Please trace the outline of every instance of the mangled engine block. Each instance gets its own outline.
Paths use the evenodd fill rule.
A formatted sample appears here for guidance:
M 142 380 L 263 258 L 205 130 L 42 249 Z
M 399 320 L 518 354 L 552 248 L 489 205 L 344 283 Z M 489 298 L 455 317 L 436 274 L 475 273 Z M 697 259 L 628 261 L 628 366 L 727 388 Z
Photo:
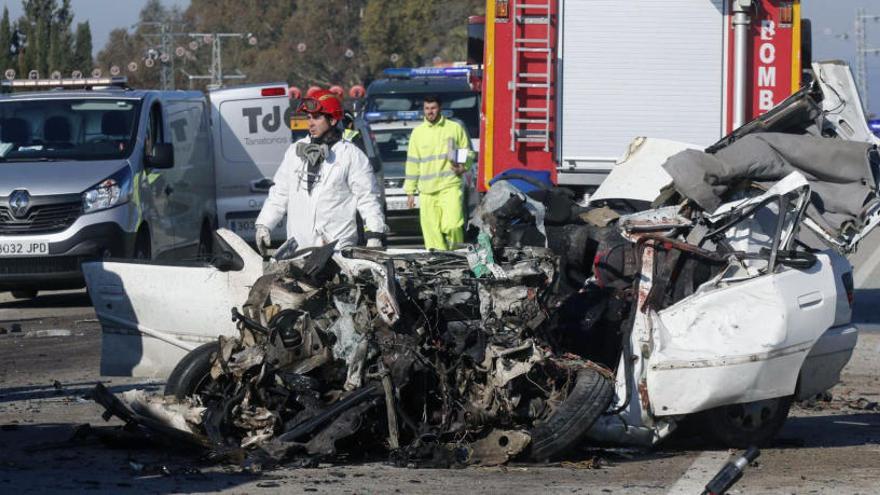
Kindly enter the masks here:
M 330 455 L 386 454 L 402 465 L 500 464 L 513 457 L 548 459 L 573 447 L 612 398 L 610 372 L 576 355 L 555 351 L 547 334 L 548 304 L 557 276 L 558 258 L 544 248 L 507 249 L 493 265 L 495 276 L 478 278 L 463 253 L 388 254 L 376 251 L 352 250 L 334 255 L 331 248 L 277 263 L 255 283 L 242 312 L 232 309 L 241 335 L 222 339 L 210 354 L 210 372 L 190 390 L 177 392 L 191 406 L 204 408 L 200 423 L 192 425 L 193 434 L 206 437 L 216 450 L 234 450 L 279 461 L 307 461 Z

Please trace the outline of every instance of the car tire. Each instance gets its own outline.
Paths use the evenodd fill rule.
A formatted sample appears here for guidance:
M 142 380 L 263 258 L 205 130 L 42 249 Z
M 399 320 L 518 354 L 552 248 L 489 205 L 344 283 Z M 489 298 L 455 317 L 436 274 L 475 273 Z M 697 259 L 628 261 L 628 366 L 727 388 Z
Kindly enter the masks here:
M 593 368 L 585 368 L 578 372 L 577 380 L 570 394 L 545 421 L 530 430 L 531 440 L 528 457 L 532 460 L 541 462 L 558 457 L 575 447 L 610 404 L 613 397 L 613 382 L 606 376 Z
M 38 294 L 38 290 L 32 289 L 28 289 L 24 290 L 15 290 L 11 291 L 12 297 L 18 299 L 31 299 L 36 298 Z
M 703 437 L 726 448 L 747 448 L 754 445 L 759 446 L 766 445 L 775 437 L 787 418 L 792 402 L 792 397 L 783 397 L 740 404 L 733 404 L 707 410 L 699 414 L 699 423 Z
M 202 345 L 189 352 L 175 367 L 169 376 L 164 390 L 165 396 L 173 396 L 181 399 L 199 393 L 208 382 L 212 365 L 219 348 L 218 342 L 211 342 Z

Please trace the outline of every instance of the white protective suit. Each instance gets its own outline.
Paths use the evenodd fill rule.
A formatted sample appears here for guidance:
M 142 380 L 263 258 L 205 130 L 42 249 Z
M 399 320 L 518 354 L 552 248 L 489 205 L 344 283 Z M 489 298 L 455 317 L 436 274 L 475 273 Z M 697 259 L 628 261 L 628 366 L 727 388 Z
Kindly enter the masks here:
M 287 239 L 294 238 L 301 248 L 321 246 L 338 239 L 337 250 L 357 243 L 356 211 L 360 214 L 370 232 L 383 233 L 385 229 L 385 219 L 379 199 L 380 193 L 379 185 L 366 155 L 351 142 L 340 140 L 333 145 L 320 168 L 319 174 L 310 195 L 307 188 L 307 163 L 296 154 L 296 144 L 310 142 L 308 136 L 294 143 L 287 149 L 256 223 L 272 228 L 287 214 Z

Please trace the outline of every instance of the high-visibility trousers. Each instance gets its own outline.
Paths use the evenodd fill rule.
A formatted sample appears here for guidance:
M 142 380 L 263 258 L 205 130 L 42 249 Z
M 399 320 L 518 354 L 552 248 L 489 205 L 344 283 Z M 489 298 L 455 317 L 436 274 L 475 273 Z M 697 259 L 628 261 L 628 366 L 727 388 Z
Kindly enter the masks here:
M 452 187 L 433 193 L 421 193 L 419 197 L 420 221 L 423 238 L 426 249 L 449 250 L 454 249 L 456 245 L 463 242 L 464 238 L 463 228 L 464 224 L 464 217 L 462 201 L 462 192 L 460 187 Z

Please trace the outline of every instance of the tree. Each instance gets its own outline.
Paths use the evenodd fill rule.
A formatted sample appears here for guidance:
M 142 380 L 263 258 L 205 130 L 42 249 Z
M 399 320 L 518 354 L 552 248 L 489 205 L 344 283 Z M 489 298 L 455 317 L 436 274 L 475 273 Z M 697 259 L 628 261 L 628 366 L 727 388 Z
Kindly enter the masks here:
M 62 4 L 54 13 L 51 23 L 51 28 L 49 49 L 48 56 L 47 72 L 53 72 L 57 71 L 62 74 L 68 74 L 70 70 L 73 46 L 73 36 L 71 32 L 72 14 L 70 7 L 70 0 L 62 0 Z
M 92 50 L 93 50 L 92 39 L 89 22 L 86 21 L 77 25 L 74 41 L 74 47 L 73 56 L 71 62 L 72 69 L 78 70 L 85 74 L 89 73 L 93 67 Z
M 12 26 L 10 22 L 8 8 L 4 6 L 2 19 L 0 19 L 0 72 L 13 67 L 13 33 Z
M 170 56 L 173 61 L 178 88 L 188 83 L 183 73 L 206 75 L 211 71 L 211 42 L 187 36 L 186 32 L 252 34 L 257 44 L 252 46 L 247 39 L 225 38 L 222 42 L 222 61 L 224 75 L 239 69 L 248 77 L 240 83 L 264 82 L 281 80 L 301 86 L 362 83 L 378 75 L 384 67 L 410 65 L 433 65 L 436 57 L 445 62 L 465 60 L 466 48 L 467 16 L 482 12 L 483 0 L 323 0 L 191 0 L 189 7 L 182 13 L 164 7 L 160 0 L 150 0 L 140 14 L 141 23 L 133 30 L 119 29 L 97 56 L 98 66 L 105 70 L 114 65 L 124 68 L 133 61 L 138 64 L 137 72 L 126 72 L 132 84 L 141 87 L 157 87 L 161 66 L 157 61 L 152 68 L 144 67 L 144 58 L 149 49 L 157 47 L 159 27 L 144 22 L 164 22 L 170 31 L 183 34 L 173 37 Z M 206 81 L 198 80 L 198 86 L 203 88 Z
M 391 66 L 433 66 L 436 58 L 443 62 L 450 62 L 466 60 L 467 17 L 481 11 L 482 2 L 478 0 L 461 0 L 446 2 L 426 2 L 422 0 L 368 0 L 363 19 L 362 39 L 371 75 L 375 75 L 383 68 Z
M 183 30 L 185 26 L 181 12 L 175 8 L 168 9 L 158 0 L 149 0 L 139 14 L 139 21 L 132 33 L 121 27 L 111 32 L 109 41 L 97 56 L 97 66 L 104 74 L 108 74 L 114 66 L 118 68 L 121 75 L 126 75 L 132 86 L 143 88 L 158 88 L 161 84 L 161 68 L 164 62 L 170 64 L 174 55 L 174 45 L 167 47 L 170 53 L 165 53 L 165 62 L 160 58 L 165 47 L 161 46 L 161 27 L 157 24 L 165 24 L 169 29 Z M 173 74 L 179 84 L 183 81 L 180 72 Z
M 70 0 L 61 0 L 60 6 L 56 0 L 23 0 L 24 14 L 16 23 L 16 29 L 12 37 L 12 44 L 17 49 L 19 75 L 26 76 L 30 70 L 37 70 L 41 77 L 48 77 L 53 72 L 68 73 L 72 65 L 73 37 L 71 30 L 73 19 Z
M 349 85 L 362 81 L 365 74 L 365 64 L 360 43 L 360 26 L 365 0 L 338 0 L 334 2 L 299 2 L 296 11 L 285 23 L 282 38 L 285 42 L 279 43 L 286 65 L 275 64 L 275 74 L 304 85 L 315 84 L 326 86 L 337 84 Z

